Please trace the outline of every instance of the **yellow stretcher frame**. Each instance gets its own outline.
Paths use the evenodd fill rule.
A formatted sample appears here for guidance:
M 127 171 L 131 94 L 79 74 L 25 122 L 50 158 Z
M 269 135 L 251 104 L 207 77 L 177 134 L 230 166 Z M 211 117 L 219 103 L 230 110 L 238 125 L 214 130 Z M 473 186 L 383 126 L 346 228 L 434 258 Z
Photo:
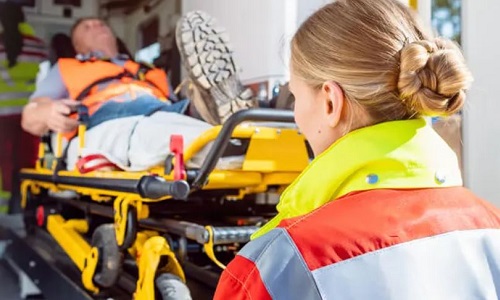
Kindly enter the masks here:
M 268 109 L 251 109 L 234 114 L 224 125 L 211 128 L 189 145 L 183 154 L 184 166 L 198 152 L 210 143 L 213 143 L 205 161 L 199 170 L 187 170 L 187 179 L 175 180 L 174 168 L 168 173 L 163 166 L 140 172 L 110 171 L 95 171 L 81 175 L 78 170 L 61 170 L 56 163 L 48 166 L 45 157 L 44 147 L 40 147 L 39 160 L 34 169 L 22 169 L 21 174 L 22 207 L 26 207 L 28 194 L 39 195 L 42 189 L 54 192 L 69 190 L 90 198 L 92 202 L 105 203 L 113 206 L 116 243 L 122 250 L 131 253 L 142 252 L 137 262 L 140 272 L 134 299 L 154 299 L 154 275 L 157 270 L 159 258 L 166 255 L 169 259 L 169 271 L 174 273 L 184 280 L 184 275 L 178 261 L 164 238 L 150 232 L 131 230 L 131 225 L 149 217 L 149 204 L 176 198 L 176 192 L 162 194 L 158 192 L 148 192 L 148 187 L 162 187 L 160 191 L 181 191 L 188 199 L 190 191 L 206 191 L 224 189 L 237 190 L 237 194 L 227 195 L 228 200 L 242 200 L 246 195 L 266 192 L 270 187 L 284 189 L 299 175 L 309 162 L 309 154 L 304 136 L 294 127 L 281 124 L 254 122 L 293 122 L 293 112 Z M 91 245 L 81 236 L 88 232 L 88 225 L 85 220 L 66 220 L 60 215 L 47 216 L 47 228 L 50 233 L 82 272 L 82 282 L 86 289 L 94 293 L 99 293 L 99 288 L 93 281 L 99 256 L 97 249 Z M 217 170 L 216 165 L 230 139 L 247 139 L 249 143 L 241 169 L 235 170 Z M 211 226 L 206 226 L 207 237 L 202 240 L 204 251 L 214 263 L 224 268 L 215 256 L 213 249 L 215 236 Z M 85 125 L 79 126 L 79 152 L 84 147 Z M 62 140 L 59 135 L 56 150 L 56 162 L 62 159 Z M 124 183 L 128 183 L 126 187 L 116 188 Z M 172 164 L 179 163 L 174 160 Z

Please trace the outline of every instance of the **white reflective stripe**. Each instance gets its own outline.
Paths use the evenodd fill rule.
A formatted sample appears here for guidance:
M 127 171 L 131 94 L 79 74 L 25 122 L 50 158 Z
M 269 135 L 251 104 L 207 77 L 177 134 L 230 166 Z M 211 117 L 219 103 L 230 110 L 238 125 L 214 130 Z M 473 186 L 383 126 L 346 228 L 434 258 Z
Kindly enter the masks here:
M 37 46 L 31 45 L 33 46 L 24 45 L 21 51 L 28 52 L 33 52 L 45 54 L 47 52 L 45 47 L 43 45 Z M 6 53 L 5 48 L 6 47 L 0 46 L 0 47 L 0 52 Z
M 362 255 L 315 270 L 313 274 L 321 294 L 327 299 L 401 299 L 410 300 L 433 299 L 500 299 L 500 229 L 482 229 L 479 230 L 456 231 L 400 244 Z
M 0 58 L 0 74 L 1 78 L 6 84 L 10 86 L 14 85 L 14 83 L 7 70 L 3 65 L 3 63 Z
M 25 39 L 23 41 L 24 46 L 25 45 L 30 46 L 41 47 L 45 47 L 45 45 L 41 40 Z
M 17 115 L 22 113 L 23 107 L 0 107 L 0 116 L 13 115 Z
M 29 52 L 41 53 L 43 54 L 47 53 L 47 51 L 45 47 L 41 46 L 26 46 L 26 45 L 22 47 L 22 51 Z
M 282 228 L 276 228 L 247 244 L 238 254 L 254 262 L 259 272 L 261 279 L 272 299 L 301 300 L 305 299 L 310 300 L 322 299 L 320 294 L 316 286 L 311 272 L 308 268 L 296 246 L 286 230 Z
M 39 64 L 40 63 L 46 60 L 48 58 L 45 56 L 31 55 L 27 55 L 21 54 L 23 55 L 18 56 L 18 62 L 35 63 Z
M 278 236 L 282 234 L 283 229 L 277 228 L 270 231 L 266 234 L 254 240 L 243 247 L 238 254 L 239 255 L 244 257 L 252 261 L 252 262 L 256 262 L 259 257 L 268 244 L 275 240 Z
M 48 56 L 43 53 L 40 53 L 40 55 L 22 54 L 17 57 L 17 61 L 20 62 L 29 62 L 38 63 L 43 61 L 46 60 L 47 57 Z M 7 55 L 4 54 L 6 53 L 0 53 L 0 64 L 2 60 L 3 61 L 7 60 Z
M 17 99 L 25 99 L 30 97 L 31 96 L 31 92 L 0 92 L 0 101 L 10 100 Z
M 7 83 L 8 85 L 12 85 L 14 84 L 9 74 L 6 70 L 0 69 L 0 75 L 3 81 Z
M 30 55 L 22 54 L 17 57 L 18 62 L 27 62 L 38 63 L 43 61 L 46 60 L 46 59 L 45 55 L 44 57 L 36 55 Z M 0 53 L 0 64 L 1 62 L 1 61 L 5 61 L 7 58 L 5 54 L 6 53 Z M 43 55 L 45 54 L 40 54 Z

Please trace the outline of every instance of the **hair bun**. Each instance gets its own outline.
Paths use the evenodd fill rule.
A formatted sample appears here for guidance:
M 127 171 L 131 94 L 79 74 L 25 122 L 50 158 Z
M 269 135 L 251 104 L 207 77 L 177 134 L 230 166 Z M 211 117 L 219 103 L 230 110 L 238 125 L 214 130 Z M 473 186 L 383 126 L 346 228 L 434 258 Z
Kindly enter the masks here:
M 398 88 L 400 97 L 410 110 L 422 115 L 433 116 L 444 116 L 451 115 L 459 111 L 463 107 L 465 99 L 465 92 L 469 87 L 472 81 L 472 77 L 465 63 L 464 57 L 456 44 L 451 41 L 446 39 L 439 38 L 434 41 L 419 41 L 408 44 L 401 50 L 400 61 L 400 70 L 398 84 Z

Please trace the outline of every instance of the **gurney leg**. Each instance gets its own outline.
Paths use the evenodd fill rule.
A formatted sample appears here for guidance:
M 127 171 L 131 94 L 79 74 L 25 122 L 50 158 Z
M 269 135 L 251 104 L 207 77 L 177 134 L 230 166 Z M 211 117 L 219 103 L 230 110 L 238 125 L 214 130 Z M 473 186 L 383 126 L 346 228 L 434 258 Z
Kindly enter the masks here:
M 82 281 L 85 287 L 90 291 L 97 294 L 99 291 L 97 287 L 93 283 L 93 277 L 97 263 L 98 255 L 98 251 L 96 247 L 92 248 L 79 234 L 88 232 L 88 224 L 86 220 L 71 220 L 65 221 L 63 217 L 59 215 L 51 215 L 47 217 L 47 229 L 52 236 L 70 257 L 75 264 L 82 272 Z
M 88 229 L 88 223 L 84 220 L 73 220 L 65 221 L 61 215 L 51 215 L 47 217 L 47 229 L 49 232 L 70 257 L 80 270 L 83 270 L 85 263 L 85 259 L 91 250 L 91 246 L 81 237 L 79 233 L 85 233 Z

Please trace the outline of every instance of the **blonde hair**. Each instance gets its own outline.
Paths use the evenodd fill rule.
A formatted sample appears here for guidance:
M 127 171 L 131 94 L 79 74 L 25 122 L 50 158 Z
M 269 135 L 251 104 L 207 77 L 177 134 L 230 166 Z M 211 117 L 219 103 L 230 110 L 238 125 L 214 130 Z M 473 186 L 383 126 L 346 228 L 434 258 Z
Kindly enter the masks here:
M 325 81 L 334 81 L 342 87 L 349 104 L 358 104 L 365 108 L 375 122 L 415 118 L 423 115 L 432 116 L 444 116 L 453 114 L 463 107 L 466 89 L 470 86 L 472 79 L 461 52 L 457 45 L 446 39 L 432 39 L 412 12 L 403 4 L 396 0 L 338 0 L 319 10 L 304 22 L 293 37 L 291 44 L 291 64 L 294 73 L 314 88 L 320 88 Z

